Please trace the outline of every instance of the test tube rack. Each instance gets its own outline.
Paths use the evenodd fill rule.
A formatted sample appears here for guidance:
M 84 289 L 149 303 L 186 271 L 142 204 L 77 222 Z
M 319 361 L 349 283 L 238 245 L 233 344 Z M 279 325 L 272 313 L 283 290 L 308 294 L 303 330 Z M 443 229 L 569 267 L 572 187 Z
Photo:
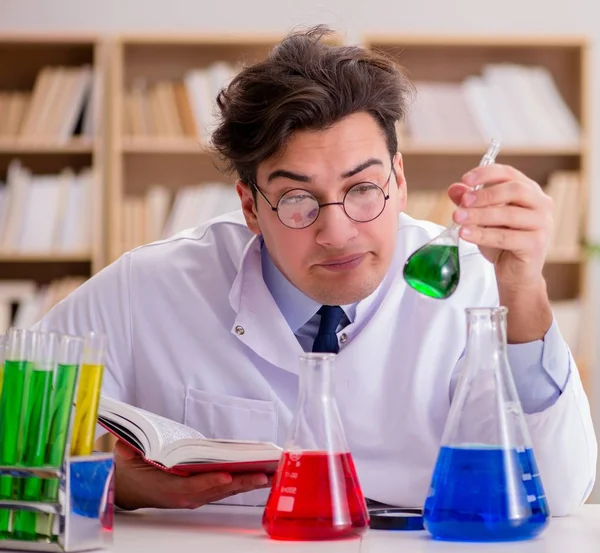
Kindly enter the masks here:
M 57 500 L 53 502 L 39 501 L 10 500 L 0 499 L 0 508 L 15 510 L 31 511 L 52 517 L 52 526 L 51 537 L 42 537 L 32 541 L 0 537 L 0 550 L 75 552 L 106 548 L 112 544 L 112 537 L 114 502 L 114 466 L 112 453 L 94 453 L 88 456 L 67 456 L 61 468 L 36 467 L 35 468 L 0 466 L 0 476 L 10 476 L 14 478 L 30 478 L 57 479 L 59 484 Z

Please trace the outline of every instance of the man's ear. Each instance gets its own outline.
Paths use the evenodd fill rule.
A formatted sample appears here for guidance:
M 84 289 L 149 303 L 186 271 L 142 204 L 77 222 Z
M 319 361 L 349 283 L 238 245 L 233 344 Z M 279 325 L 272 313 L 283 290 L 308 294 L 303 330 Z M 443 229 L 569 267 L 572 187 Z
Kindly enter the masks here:
M 261 234 L 257 216 L 256 205 L 252 189 L 249 185 L 238 179 L 235 184 L 237 192 L 241 201 L 241 205 L 246 222 L 247 225 L 251 232 L 258 235 Z
M 407 200 L 407 185 L 403 168 L 403 159 L 401 153 L 397 152 L 394 157 L 393 162 L 393 166 L 397 191 L 397 199 L 396 201 L 398 213 L 402 212 L 406 208 Z M 392 175 L 390 186 L 393 186 L 394 182 L 394 175 Z

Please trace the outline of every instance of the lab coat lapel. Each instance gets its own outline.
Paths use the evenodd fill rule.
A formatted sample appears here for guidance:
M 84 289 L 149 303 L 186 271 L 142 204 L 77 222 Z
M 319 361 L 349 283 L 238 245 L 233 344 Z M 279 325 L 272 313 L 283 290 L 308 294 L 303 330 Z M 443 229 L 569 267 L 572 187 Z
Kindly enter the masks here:
M 259 237 L 255 236 L 250 240 L 243 253 L 238 272 L 231 289 L 229 297 L 230 303 L 236 314 L 231 331 L 243 343 L 266 361 L 289 372 L 298 373 L 299 356 L 304 352 L 263 280 Z

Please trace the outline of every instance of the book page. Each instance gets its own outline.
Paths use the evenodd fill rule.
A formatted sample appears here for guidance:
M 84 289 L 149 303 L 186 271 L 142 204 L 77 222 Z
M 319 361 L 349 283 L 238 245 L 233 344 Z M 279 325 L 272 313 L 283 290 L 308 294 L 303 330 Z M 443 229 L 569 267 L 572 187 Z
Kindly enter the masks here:
M 176 422 L 151 413 L 144 410 L 143 416 L 153 424 L 159 436 L 161 444 L 160 445 L 161 449 L 167 445 L 179 440 L 186 439 L 204 439 L 204 436 L 199 432 L 192 428 Z
M 102 396 L 100 403 L 98 415 L 115 424 L 125 427 L 136 436 L 138 441 L 146 440 L 149 446 L 144 448 L 146 456 L 150 458 L 156 458 L 164 447 L 174 442 L 187 439 L 204 440 L 205 438 L 201 433 L 194 429 L 162 416 L 152 413 L 141 408 L 132 406 L 116 400 Z

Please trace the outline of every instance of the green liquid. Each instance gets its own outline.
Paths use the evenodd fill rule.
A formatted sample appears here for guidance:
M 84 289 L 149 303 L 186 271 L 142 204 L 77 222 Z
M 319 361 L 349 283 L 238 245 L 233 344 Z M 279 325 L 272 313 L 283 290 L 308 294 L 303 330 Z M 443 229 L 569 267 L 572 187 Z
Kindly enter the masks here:
M 17 443 L 22 412 L 23 401 L 27 372 L 27 363 L 22 361 L 10 361 L 6 360 L 5 366 L 2 395 L 0 401 L 0 465 L 16 465 L 18 457 Z M 13 478 L 9 476 L 0 476 L 0 499 L 13 499 Z M 10 529 L 10 509 L 0 509 L 0 536 L 6 537 Z
M 78 371 L 78 365 L 58 365 L 54 389 L 52 393 L 50 412 L 50 423 L 49 438 L 46 449 L 45 465 L 59 468 L 63 462 L 71 416 L 74 395 Z M 45 480 L 43 490 L 43 496 L 44 500 L 57 501 L 58 480 Z
M 29 392 L 27 396 L 23 422 L 24 436 L 24 447 L 21 455 L 20 464 L 27 467 L 34 467 L 43 466 L 45 461 L 45 454 L 48 437 L 49 413 L 53 372 L 51 371 L 33 370 L 30 378 Z M 36 523 L 37 513 L 28 511 L 20 511 L 15 513 L 14 536 L 20 539 L 36 539 Z M 23 479 L 21 488 L 20 499 L 30 501 L 39 501 L 42 487 L 42 479 L 35 477 L 28 477 Z
M 429 297 L 440 299 L 448 298 L 457 288 L 460 277 L 459 252 L 457 246 L 431 244 L 419 250 L 412 255 L 404 266 L 404 277 L 407 283 L 415 290 Z

